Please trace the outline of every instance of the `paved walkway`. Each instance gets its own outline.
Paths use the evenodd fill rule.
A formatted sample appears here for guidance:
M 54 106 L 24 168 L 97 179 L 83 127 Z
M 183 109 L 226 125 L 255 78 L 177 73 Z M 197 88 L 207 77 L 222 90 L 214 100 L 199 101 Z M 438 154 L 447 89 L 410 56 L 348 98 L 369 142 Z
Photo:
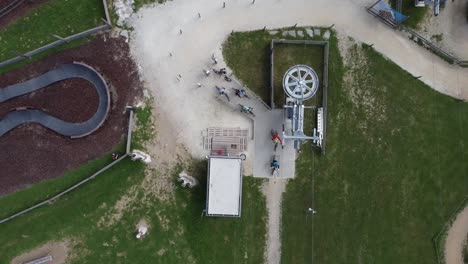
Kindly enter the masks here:
M 72 123 L 64 121 L 49 115 L 39 110 L 22 109 L 10 112 L 0 120 L 0 137 L 9 131 L 22 124 L 32 122 L 40 124 L 62 135 L 74 138 L 86 136 L 92 133 L 99 128 L 106 119 L 110 106 L 110 94 L 106 83 L 99 74 L 92 68 L 83 64 L 75 63 L 73 64 L 64 64 L 55 69 L 24 82 L 8 86 L 4 88 L 0 88 L 0 103 L 22 95 L 28 94 L 60 81 L 72 78 L 79 78 L 84 79 L 92 83 L 99 97 L 99 104 L 97 110 L 93 116 L 85 122 L 79 123 Z
M 255 154 L 253 172 L 254 177 L 261 177 L 268 178 L 272 177 L 270 165 L 275 155 L 280 164 L 280 170 L 274 173 L 273 177 L 282 178 L 294 178 L 295 174 L 295 164 L 296 152 L 294 148 L 293 141 L 286 141 L 284 149 L 278 146 L 276 152 L 274 150 L 274 146 L 271 139 L 271 130 L 273 129 L 281 133 L 283 121 L 283 109 L 276 109 L 259 115 L 258 114 L 255 120 L 255 138 L 254 142 L 255 146 Z
M 459 59 L 464 60 L 468 60 L 468 22 L 466 16 L 466 10 L 468 3 L 466 0 L 458 0 L 454 1 L 446 1 L 444 8 L 441 8 L 441 13 L 437 16 L 432 15 L 424 21 L 422 27 L 425 31 L 418 30 L 420 34 L 429 39 L 435 35 L 441 35 L 441 40 L 437 41 L 433 40 L 437 46 L 441 47 L 444 50 L 453 54 Z
M 241 31 L 264 28 L 277 28 L 295 24 L 302 25 L 317 25 L 328 26 L 335 24 L 335 29 L 341 34 L 352 37 L 356 40 L 374 44 L 374 48 L 415 76 L 422 76 L 421 80 L 437 90 L 458 98 L 468 99 L 468 69 L 463 69 L 449 64 L 410 40 L 403 34 L 388 27 L 366 12 L 365 8 L 374 0 L 317 0 L 313 1 L 295 0 L 258 0 L 252 5 L 250 0 L 242 0 L 226 1 L 226 8 L 222 8 L 222 3 L 209 0 L 192 1 L 188 0 L 169 1 L 154 8 L 142 9 L 132 23 L 135 28 L 134 36 L 140 49 L 137 53 L 147 58 L 140 58 L 145 67 L 152 61 L 166 60 L 168 51 L 178 52 L 185 56 L 194 57 L 193 51 L 197 53 L 199 58 L 211 53 L 219 47 L 225 38 L 232 30 Z M 196 65 L 186 64 L 179 67 L 182 72 L 187 72 Z M 198 11 L 202 15 L 200 20 L 197 15 Z M 179 34 L 182 29 L 184 34 Z
M 445 248 L 444 252 L 446 264 L 464 264 L 463 258 L 463 254 L 464 250 L 467 246 L 466 242 L 468 233 L 468 206 L 459 213 L 449 229 L 445 242 Z
M 258 99 L 247 87 L 249 99 L 236 96 L 234 90 L 226 87 L 233 87 L 237 89 L 242 88 L 242 85 L 235 80 L 232 82 L 225 82 L 221 77 L 214 75 L 218 87 L 225 87 L 229 92 L 230 101 L 224 96 L 216 96 L 218 100 L 240 115 L 243 115 L 251 121 L 251 126 L 250 130 L 253 135 L 248 145 L 249 160 L 253 163 L 253 176 L 263 178 L 294 178 L 295 174 L 295 163 L 296 153 L 292 141 L 286 141 L 284 149 L 278 146 L 276 151 L 274 151 L 274 146 L 271 139 L 271 129 L 275 130 L 281 133 L 283 121 L 283 110 L 279 109 L 269 110 L 260 99 Z M 280 170 L 273 175 L 271 173 L 270 165 L 274 157 L 280 162 Z M 239 104 L 246 105 L 253 108 L 254 116 L 245 113 L 241 113 Z M 224 61 L 220 59 L 220 65 L 224 65 Z

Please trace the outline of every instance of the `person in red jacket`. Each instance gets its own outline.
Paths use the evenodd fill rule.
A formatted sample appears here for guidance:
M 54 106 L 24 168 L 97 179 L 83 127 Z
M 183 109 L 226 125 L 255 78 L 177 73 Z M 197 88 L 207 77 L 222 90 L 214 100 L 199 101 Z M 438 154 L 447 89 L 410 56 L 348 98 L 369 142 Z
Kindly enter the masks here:
M 283 143 L 280 137 L 279 136 L 277 131 L 273 131 L 272 129 L 272 138 L 271 138 L 274 144 L 274 151 L 276 151 L 278 144 L 281 144 L 283 148 Z

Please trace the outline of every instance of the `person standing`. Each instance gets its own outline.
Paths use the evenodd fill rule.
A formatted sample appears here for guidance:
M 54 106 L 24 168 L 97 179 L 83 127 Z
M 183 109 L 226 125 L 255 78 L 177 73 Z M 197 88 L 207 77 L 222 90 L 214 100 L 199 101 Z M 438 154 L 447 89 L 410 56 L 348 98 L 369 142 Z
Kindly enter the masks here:
M 230 100 L 230 99 L 226 91 L 226 88 L 223 87 L 221 88 L 217 86 L 216 85 L 216 89 L 218 90 L 218 96 L 224 95 L 227 99 L 229 102 Z
M 282 144 L 281 145 L 283 148 L 283 143 L 281 137 L 280 138 L 277 131 L 272 131 L 272 138 L 271 138 L 274 144 L 274 151 L 276 151 L 278 144 Z

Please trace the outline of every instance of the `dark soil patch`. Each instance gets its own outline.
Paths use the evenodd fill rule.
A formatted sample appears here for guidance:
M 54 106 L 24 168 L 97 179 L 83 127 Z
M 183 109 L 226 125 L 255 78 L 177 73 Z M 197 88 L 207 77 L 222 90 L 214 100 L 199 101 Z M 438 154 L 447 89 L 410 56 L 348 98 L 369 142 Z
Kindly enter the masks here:
M 25 1 L 6 15 L 0 18 L 0 30 L 5 27 L 12 22 L 21 17 L 26 15 L 27 14 L 34 8 L 50 0 L 40 0 L 28 1 L 29 0 Z M 13 0 L 0 0 L 0 10 L 7 6 L 11 3 L 15 1 Z
M 97 109 L 99 103 L 97 93 L 92 84 L 85 80 L 76 78 L 67 80 L 54 84 L 32 93 L 17 97 L 0 104 L 0 118 L 19 107 L 27 107 L 31 109 L 39 109 L 50 115 L 68 122 L 82 122 L 86 121 L 93 116 Z M 7 86 L 1 81 L 5 79 L 0 79 L 0 87 Z
M 16 128 L 0 138 L 0 194 L 8 193 L 45 179 L 61 176 L 67 171 L 78 167 L 85 162 L 103 155 L 117 146 L 123 139 L 128 123 L 128 115 L 125 110 L 127 105 L 131 105 L 141 93 L 141 86 L 136 66 L 129 54 L 129 47 L 123 38 L 111 38 L 106 34 L 97 37 L 83 46 L 65 51 L 48 57 L 42 60 L 0 76 L 0 87 L 23 81 L 53 69 L 62 64 L 76 61 L 85 63 L 93 67 L 100 72 L 109 84 L 112 101 L 109 115 L 101 128 L 87 137 L 76 139 L 67 138 L 37 124 L 26 124 Z M 0 117 L 16 107 L 25 106 L 30 106 L 46 111 L 51 114 L 67 121 L 77 122 L 87 119 L 94 114 L 97 104 L 97 96 L 94 90 L 87 81 L 76 79 L 71 79 L 50 86 L 31 94 L 15 98 L 0 105 Z

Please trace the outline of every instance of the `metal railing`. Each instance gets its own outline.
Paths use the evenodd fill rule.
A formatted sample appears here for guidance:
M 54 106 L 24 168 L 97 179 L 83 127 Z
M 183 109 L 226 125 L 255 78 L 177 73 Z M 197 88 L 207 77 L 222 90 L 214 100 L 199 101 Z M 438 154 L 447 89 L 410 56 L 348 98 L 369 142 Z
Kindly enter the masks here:
M 24 0 L 17 0 L 13 1 L 9 4 L 0 10 L 0 17 L 1 19 L 4 15 L 5 16 L 18 7 L 24 2 L 26 1 Z
M 123 156 L 112 162 L 99 170 L 90 176 L 82 180 L 70 187 L 64 190 L 50 198 L 42 201 L 32 206 L 11 215 L 0 220 L 0 224 L 2 224 L 38 208 L 51 203 L 59 198 L 64 195 L 76 189 L 82 185 L 95 178 L 104 172 L 111 168 L 124 159 L 130 154 L 131 137 L 133 120 L 133 109 L 130 109 L 127 139 L 126 152 Z
M 432 42 L 421 35 L 413 29 L 401 23 L 396 23 L 383 18 L 376 12 L 375 12 L 373 8 L 377 3 L 382 0 L 378 0 L 378 1 L 366 9 L 369 13 L 378 18 L 383 22 L 389 26 L 395 29 L 399 29 L 405 31 L 411 35 L 411 39 L 417 38 L 416 42 L 421 45 L 429 49 L 437 55 L 450 63 L 458 65 L 462 67 L 468 67 L 468 60 L 460 59 L 454 55 L 444 50 L 436 45 Z
M 322 106 L 324 110 L 323 115 L 323 137 L 321 149 L 322 154 L 325 154 L 325 149 L 327 122 L 328 106 L 327 102 L 328 98 L 328 68 L 329 46 L 329 41 L 305 40 L 300 40 L 278 39 L 272 39 L 270 46 L 270 96 L 271 104 L 272 108 L 275 108 L 274 97 L 274 46 L 277 44 L 294 44 L 317 45 L 324 47 L 324 58 L 323 69 L 322 92 Z
M 412 39 L 417 38 L 417 40 L 418 44 L 422 44 L 424 47 L 428 48 L 438 55 L 447 60 L 451 63 L 460 65 L 463 61 L 462 61 L 458 59 L 453 55 L 443 50 L 424 37 L 414 30 L 404 25 L 399 25 L 398 28 L 409 33 L 412 37 Z M 468 62 L 465 61 L 465 63 L 468 63 Z
M 328 70 L 329 48 L 329 44 L 328 41 L 324 47 L 324 63 L 323 82 L 322 80 L 323 86 L 322 100 L 323 114 L 323 136 L 321 148 L 322 154 L 325 155 L 326 145 L 327 124 L 328 108 Z
M 271 110 L 271 108 L 265 101 L 249 88 L 239 80 L 232 75 L 228 78 L 230 78 L 241 87 L 245 90 L 250 92 L 247 95 L 255 97 L 258 101 L 262 103 L 268 110 Z
M 107 3 L 107 0 L 101 0 L 104 7 L 105 15 L 105 19 L 101 19 L 105 24 L 86 30 L 70 36 L 64 37 L 59 36 L 54 34 L 50 34 L 58 39 L 56 41 L 52 42 L 28 52 L 24 53 L 14 52 L 19 54 L 16 57 L 0 62 L 0 68 L 15 63 L 22 61 L 26 59 L 30 59 L 34 56 L 43 52 L 74 40 L 80 39 L 93 34 L 98 33 L 102 31 L 108 30 L 112 28 L 112 23 L 110 19 Z M 22 3 L 20 0 L 18 5 Z

